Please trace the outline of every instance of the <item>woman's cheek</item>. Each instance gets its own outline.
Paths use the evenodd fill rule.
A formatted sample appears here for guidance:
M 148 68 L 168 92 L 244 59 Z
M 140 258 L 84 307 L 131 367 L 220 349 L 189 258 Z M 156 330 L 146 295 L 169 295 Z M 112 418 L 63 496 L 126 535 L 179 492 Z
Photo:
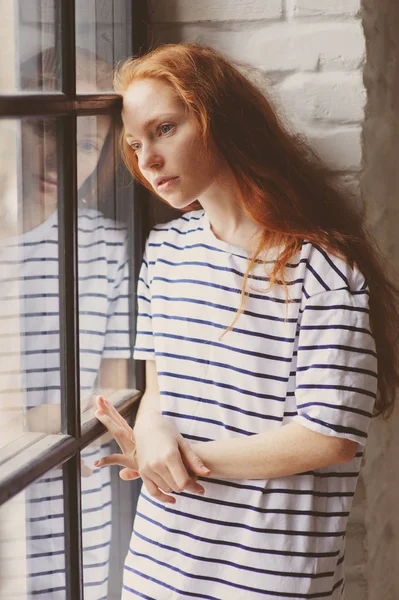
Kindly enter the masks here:
M 78 183 L 78 188 L 80 188 L 83 184 L 93 173 L 98 163 L 98 158 L 97 153 L 93 156 L 78 153 L 78 171 L 77 175 Z

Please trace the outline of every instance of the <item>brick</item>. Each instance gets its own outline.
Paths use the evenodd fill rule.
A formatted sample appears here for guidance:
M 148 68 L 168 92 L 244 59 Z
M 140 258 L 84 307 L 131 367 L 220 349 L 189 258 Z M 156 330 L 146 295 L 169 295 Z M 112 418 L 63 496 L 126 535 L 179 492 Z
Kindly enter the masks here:
M 279 19 L 282 15 L 282 0 L 247 0 L 244 2 L 240 0 L 215 1 L 211 0 L 174 0 L 173 2 L 169 0 L 150 0 L 150 9 L 154 23 L 180 22 L 181 23 L 211 21 L 213 22 L 242 20 Z
M 361 24 L 357 22 L 349 23 L 300 23 L 295 22 L 285 22 L 248 29 L 244 27 L 228 31 L 217 29 L 205 23 L 201 25 L 187 24 L 158 28 L 162 41 L 190 41 L 210 45 L 224 52 L 233 59 L 246 62 L 269 71 L 314 71 L 318 69 L 325 70 L 358 70 L 363 63 L 365 56 L 365 43 Z
M 313 130 L 306 131 L 305 134 L 311 146 L 319 157 L 334 171 L 354 171 L 360 169 L 362 155 L 361 136 L 362 129 L 360 126 L 347 128 L 342 127 L 319 131 Z
M 361 4 L 360 0 L 297 0 L 295 11 L 295 15 L 301 17 L 318 16 L 316 17 L 325 16 L 354 16 L 358 14 L 361 8 Z
M 356 122 L 362 121 L 364 117 L 364 107 L 366 99 L 366 93 L 363 83 L 362 72 L 349 73 L 345 72 L 325 72 L 323 73 L 298 73 L 286 78 L 280 85 L 276 86 L 278 93 L 287 114 L 295 120 L 310 121 L 326 121 L 335 123 Z

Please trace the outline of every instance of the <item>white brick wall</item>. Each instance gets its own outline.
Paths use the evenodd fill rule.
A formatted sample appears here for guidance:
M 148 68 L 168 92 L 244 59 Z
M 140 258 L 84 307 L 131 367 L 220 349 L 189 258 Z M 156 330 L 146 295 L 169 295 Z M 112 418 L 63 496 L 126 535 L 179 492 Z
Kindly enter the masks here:
M 315 73 L 308 73 L 298 72 L 284 79 L 282 83 L 278 85 L 278 95 L 289 113 L 304 123 L 322 122 L 329 125 L 348 123 L 360 123 L 364 116 L 364 106 L 366 98 L 361 71 L 344 72 Z
M 302 17 L 318 16 L 323 17 L 327 16 L 346 17 L 352 17 L 358 14 L 360 9 L 360 4 L 359 0 L 297 0 L 296 4 L 294 9 L 296 16 Z
M 226 21 L 270 19 L 277 19 L 281 17 L 283 8 L 281 0 L 248 0 L 243 2 L 242 0 L 235 0 L 212 2 L 208 0 L 176 0 L 172 1 L 164 0 L 152 0 L 150 3 L 153 23 L 159 22 L 163 23 L 172 21 L 182 23 L 208 21 L 215 22 Z
M 360 13 L 360 0 L 221 0 L 217 2 L 209 0 L 150 0 L 153 22 L 153 42 L 193 41 L 211 45 L 234 59 L 246 62 L 260 69 L 273 87 L 271 95 L 295 128 L 305 134 L 316 151 L 340 177 L 355 196 L 359 191 L 359 171 L 362 160 L 361 140 L 365 100 L 362 72 L 365 61 L 365 42 Z M 364 516 L 365 512 L 364 487 L 361 480 L 354 501 L 347 539 L 347 600 L 378 600 L 368 596 Z

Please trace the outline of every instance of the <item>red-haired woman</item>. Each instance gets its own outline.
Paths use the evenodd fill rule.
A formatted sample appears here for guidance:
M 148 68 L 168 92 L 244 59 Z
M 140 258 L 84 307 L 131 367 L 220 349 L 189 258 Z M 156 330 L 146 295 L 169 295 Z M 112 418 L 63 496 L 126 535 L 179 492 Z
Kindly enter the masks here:
M 141 477 L 144 482 L 125 568 L 123 598 L 172 599 L 343 598 L 345 533 L 371 416 L 391 413 L 399 372 L 397 345 L 399 326 L 395 287 L 384 276 L 379 260 L 359 217 L 306 146 L 284 130 L 268 100 L 237 68 L 213 49 L 193 44 L 166 45 L 121 65 L 116 74 L 116 89 L 123 97 L 123 155 L 133 175 L 183 216 L 150 232 L 138 286 L 139 312 L 135 359 L 146 360 L 147 384 L 133 432 L 107 401 L 99 397 L 97 415 L 115 437 L 124 453 L 100 460 L 99 464 L 123 464 L 122 479 Z

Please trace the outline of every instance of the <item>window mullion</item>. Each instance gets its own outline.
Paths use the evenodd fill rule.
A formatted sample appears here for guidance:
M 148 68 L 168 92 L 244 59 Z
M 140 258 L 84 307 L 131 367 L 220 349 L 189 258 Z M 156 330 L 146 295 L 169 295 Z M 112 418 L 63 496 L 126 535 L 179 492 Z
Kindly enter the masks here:
M 130 287 L 130 297 L 135 299 L 136 289 L 135 287 L 138 280 L 144 248 L 145 242 L 149 229 L 148 199 L 149 195 L 147 190 L 143 186 L 134 185 L 134 195 L 133 210 L 129 210 L 128 221 L 129 234 L 128 238 L 131 245 L 129 255 L 134 258 L 130 261 L 130 271 L 129 275 Z M 148 50 L 149 33 L 148 35 L 149 22 L 148 7 L 146 1 L 142 1 L 132 0 L 130 4 L 131 8 L 131 39 L 132 55 L 139 56 Z M 135 388 L 144 391 L 145 387 L 145 366 L 143 361 L 135 361 L 133 365 L 130 362 L 130 381 L 132 378 L 134 369 Z M 133 349 L 136 333 L 136 303 L 134 303 L 134 310 L 131 323 L 131 339 L 130 344 Z
M 65 529 L 65 556 L 66 578 L 66 600 L 83 600 L 83 556 L 82 533 L 81 489 L 81 463 L 80 452 L 78 452 L 63 465 L 64 499 Z
M 77 130 L 77 116 L 74 112 L 63 119 L 63 126 L 58 129 L 58 170 L 60 183 L 58 203 L 59 235 L 60 337 L 61 396 L 62 422 L 62 431 L 78 439 L 81 435 L 80 412 L 79 328 L 78 252 L 77 205 L 77 152 L 76 148 Z M 83 600 L 83 562 L 82 539 L 81 494 L 81 463 L 79 451 L 63 466 L 64 491 L 66 591 L 66 600 Z M 76 91 L 75 0 L 64 1 L 60 3 L 61 17 L 62 90 L 71 100 L 76 100 Z

